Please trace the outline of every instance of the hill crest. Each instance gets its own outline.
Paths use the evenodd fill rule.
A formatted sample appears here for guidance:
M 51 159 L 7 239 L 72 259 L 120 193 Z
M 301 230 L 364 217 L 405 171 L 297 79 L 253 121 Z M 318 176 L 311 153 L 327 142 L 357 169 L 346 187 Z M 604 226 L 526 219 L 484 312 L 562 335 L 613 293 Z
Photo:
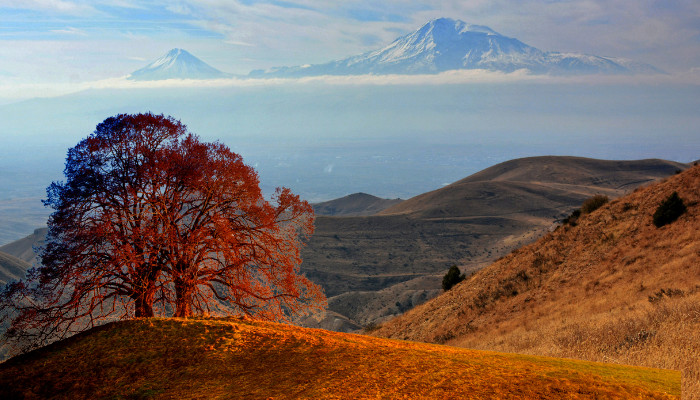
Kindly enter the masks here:
M 400 199 L 384 199 L 365 193 L 359 192 L 336 199 L 324 202 L 312 204 L 313 209 L 317 216 L 321 215 L 326 216 L 366 216 L 375 214 L 385 209 L 404 201 Z
M 0 365 L 0 380 L 13 383 L 0 386 L 0 398 L 100 398 L 120 396 L 138 398 L 267 398 L 284 399 L 307 398 L 359 398 L 378 397 L 428 399 L 441 398 L 462 398 L 474 396 L 544 399 L 566 395 L 571 399 L 588 398 L 593 394 L 614 398 L 672 399 L 680 397 L 680 377 L 677 371 L 654 370 L 460 349 L 295 327 L 287 325 L 229 318 L 158 319 L 154 318 L 111 323 L 9 360 Z

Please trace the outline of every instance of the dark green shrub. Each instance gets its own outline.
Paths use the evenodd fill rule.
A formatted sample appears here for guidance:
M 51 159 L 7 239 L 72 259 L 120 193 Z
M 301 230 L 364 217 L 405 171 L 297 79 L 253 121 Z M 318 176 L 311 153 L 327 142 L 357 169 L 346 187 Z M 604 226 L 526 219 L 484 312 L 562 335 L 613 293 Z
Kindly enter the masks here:
M 572 226 L 576 226 L 577 224 L 578 218 L 579 218 L 581 214 L 581 209 L 577 209 L 572 212 L 572 214 L 567 217 L 563 220 L 563 224 L 568 224 Z
M 581 214 L 587 214 L 591 213 L 604 205 L 609 202 L 609 197 L 602 195 L 596 195 L 584 201 L 581 207 Z
M 459 268 L 455 265 L 453 265 L 446 274 L 443 278 L 442 285 L 443 289 L 446 291 L 450 290 L 453 286 L 462 281 L 467 277 L 463 273 L 462 275 Z
M 661 227 L 671 223 L 678 219 L 686 210 L 686 207 L 682 200 L 675 191 L 671 195 L 660 204 L 653 215 L 653 222 L 656 227 Z

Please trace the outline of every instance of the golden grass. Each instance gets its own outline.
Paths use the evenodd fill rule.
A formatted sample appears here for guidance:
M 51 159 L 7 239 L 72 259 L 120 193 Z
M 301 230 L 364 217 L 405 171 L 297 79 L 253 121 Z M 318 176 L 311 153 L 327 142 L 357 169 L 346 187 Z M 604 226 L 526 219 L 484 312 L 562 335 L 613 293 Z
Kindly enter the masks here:
M 87 332 L 31 353 L 11 359 L 0 365 L 0 398 L 65 398 L 76 399 L 109 398 L 195 398 L 288 399 L 318 398 L 331 399 L 448 399 L 467 398 L 544 399 L 557 398 L 580 399 L 606 398 L 613 399 L 677 399 L 680 395 L 680 374 L 676 371 L 639 368 L 561 359 L 478 351 L 451 347 L 300 328 L 287 325 L 230 319 L 196 318 L 192 319 L 147 319 L 114 323 Z
M 518 250 L 480 271 L 448 292 L 386 324 L 372 335 L 422 341 L 443 343 L 471 348 L 681 370 L 683 375 L 683 399 L 700 399 L 700 217 L 700 166 L 621 198 L 580 219 L 577 227 L 564 226 L 533 244 Z M 677 221 L 660 229 L 652 225 L 652 215 L 660 202 L 675 189 L 688 205 L 688 211 Z

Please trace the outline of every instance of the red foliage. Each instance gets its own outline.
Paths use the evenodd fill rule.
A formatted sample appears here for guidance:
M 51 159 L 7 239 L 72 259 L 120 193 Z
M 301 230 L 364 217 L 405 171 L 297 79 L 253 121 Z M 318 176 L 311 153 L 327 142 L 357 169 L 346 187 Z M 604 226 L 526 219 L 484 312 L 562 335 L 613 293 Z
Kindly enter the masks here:
M 40 253 L 42 266 L 30 270 L 26 280 L 9 284 L 0 295 L 0 320 L 11 322 L 4 338 L 39 345 L 91 327 L 105 320 L 171 314 L 181 317 L 202 313 L 225 315 L 244 314 L 261 319 L 286 321 L 290 316 L 306 313 L 325 306 L 325 298 L 321 289 L 299 273 L 301 239 L 313 233 L 313 212 L 310 205 L 284 188 L 278 189 L 271 204 L 262 197 L 256 172 L 223 144 L 201 142 L 178 121 L 161 115 L 140 114 L 111 117 L 100 124 L 94 133 L 69 151 L 65 171 L 67 183 L 53 183 L 47 190 L 48 198 L 44 203 L 55 210 L 50 219 L 46 245 Z

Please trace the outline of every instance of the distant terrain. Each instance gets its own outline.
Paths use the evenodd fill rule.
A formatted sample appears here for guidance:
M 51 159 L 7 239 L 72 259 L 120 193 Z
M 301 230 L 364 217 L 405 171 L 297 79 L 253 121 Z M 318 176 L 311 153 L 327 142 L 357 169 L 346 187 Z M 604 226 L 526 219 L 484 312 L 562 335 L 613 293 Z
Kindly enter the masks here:
M 383 325 L 374 335 L 399 339 L 432 342 L 477 349 L 588 360 L 648 367 L 683 370 L 683 399 L 700 399 L 700 191 L 700 165 L 691 169 L 634 191 L 579 219 L 576 225 L 564 225 L 535 242 L 514 251 L 475 273 L 449 291 Z M 675 190 L 688 209 L 677 221 L 658 228 L 652 223 L 652 217 L 660 203 L 670 196 Z M 473 177 L 495 177 L 486 170 Z
M 618 197 L 638 187 L 672 175 L 678 170 L 685 170 L 689 165 L 663 160 L 611 161 L 572 157 L 547 156 L 518 159 L 498 164 L 440 189 L 417 196 L 405 201 L 380 199 L 366 194 L 357 194 L 315 205 L 320 212 L 342 215 L 380 211 L 376 214 L 364 216 L 317 216 L 315 233 L 302 251 L 302 272 L 324 288 L 329 301 L 329 312 L 299 322 L 307 327 L 320 327 L 342 331 L 354 331 L 366 325 L 382 323 L 438 295 L 441 291 L 441 278 L 451 265 L 458 265 L 464 273 L 470 273 L 486 266 L 498 258 L 548 233 L 567 215 L 587 198 L 597 193 Z M 1 251 L 32 264 L 37 261 L 31 247 L 41 244 L 46 234 L 44 227 L 25 238 L 0 247 Z M 395 201 L 392 207 L 378 210 Z
M 486 352 L 301 328 L 288 325 L 235 319 L 194 318 L 190 319 L 162 319 L 150 318 L 107 324 L 0 364 L 0 397 L 32 399 L 154 398 L 158 399 L 221 398 L 237 399 L 364 398 L 454 399 L 467 398 L 588 399 L 602 397 L 609 399 L 680 399 L 680 374 L 676 371 L 640 368 L 549 358 Z
M 366 216 L 375 214 L 404 201 L 400 199 L 384 199 L 364 193 L 356 193 L 338 199 L 312 204 L 316 216 Z
M 4 252 L 0 251 L 0 285 L 4 285 L 12 280 L 18 280 L 24 278 L 26 272 L 31 266 L 31 264 Z
M 315 282 L 323 286 L 329 299 L 329 309 L 348 318 L 359 326 L 385 321 L 440 293 L 442 277 L 451 265 L 456 264 L 466 273 L 471 273 L 489 264 L 496 259 L 544 235 L 587 198 L 597 193 L 615 197 L 622 196 L 635 188 L 672 175 L 678 170 L 685 170 L 689 165 L 663 160 L 611 161 L 572 157 L 547 156 L 518 159 L 499 164 L 437 190 L 417 196 L 370 216 L 356 217 L 317 216 L 316 231 L 302 252 L 302 271 Z
M 0 247 L 0 251 L 11 255 L 29 264 L 30 265 L 37 262 L 37 256 L 33 249 L 36 247 L 43 246 L 48 229 L 47 227 L 35 229 L 32 234 L 21 239 L 7 244 Z

